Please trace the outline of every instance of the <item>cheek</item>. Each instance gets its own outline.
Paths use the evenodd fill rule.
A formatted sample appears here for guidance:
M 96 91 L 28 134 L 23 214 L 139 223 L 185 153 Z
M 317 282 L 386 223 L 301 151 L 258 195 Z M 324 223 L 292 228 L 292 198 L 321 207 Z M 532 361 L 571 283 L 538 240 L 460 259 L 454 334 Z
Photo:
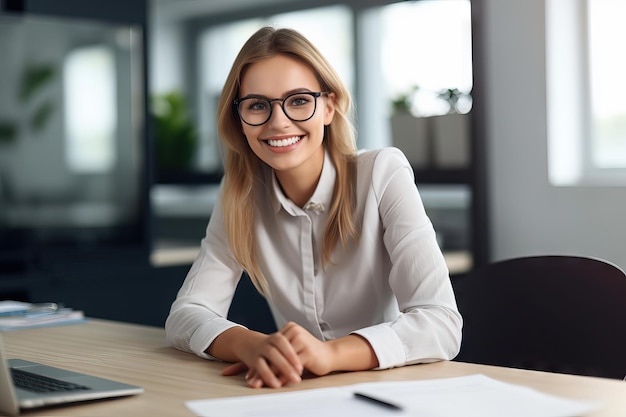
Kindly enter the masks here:
M 253 127 L 243 124 L 242 125 L 242 132 L 245 138 L 249 141 L 252 139 L 256 137 L 255 130 Z
M 246 125 L 242 125 L 242 131 L 244 138 L 243 138 L 253 150 L 260 147 L 260 143 L 258 139 L 261 130 L 256 127 Z
M 315 127 L 316 135 L 320 136 L 320 139 L 324 140 L 322 139 L 325 137 L 327 124 L 325 119 L 322 119 L 317 123 Z

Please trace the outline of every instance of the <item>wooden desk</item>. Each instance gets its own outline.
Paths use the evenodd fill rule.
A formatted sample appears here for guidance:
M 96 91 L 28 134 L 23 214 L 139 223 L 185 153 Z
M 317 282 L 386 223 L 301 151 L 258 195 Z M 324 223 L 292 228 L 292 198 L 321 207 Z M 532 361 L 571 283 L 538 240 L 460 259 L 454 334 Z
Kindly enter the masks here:
M 41 329 L 23 330 L 4 333 L 5 350 L 9 357 L 19 357 L 114 379 L 144 387 L 145 393 L 137 396 L 27 412 L 28 416 L 44 415 L 49 416 L 157 416 L 194 416 L 183 403 L 187 400 L 277 392 L 298 389 L 328 387 L 362 382 L 431 379 L 468 375 L 480 373 L 502 381 L 532 387 L 544 392 L 575 399 L 604 401 L 607 407 L 587 417 L 607 417 L 626 416 L 626 382 L 597 378 L 565 375 L 453 362 L 442 362 L 431 364 L 410 366 L 391 370 L 335 374 L 324 377 L 305 380 L 296 386 L 277 390 L 268 389 L 254 390 L 244 386 L 243 376 L 221 377 L 220 372 L 224 365 L 181 352 L 167 346 L 163 329 L 136 325 L 97 320 L 86 323 Z

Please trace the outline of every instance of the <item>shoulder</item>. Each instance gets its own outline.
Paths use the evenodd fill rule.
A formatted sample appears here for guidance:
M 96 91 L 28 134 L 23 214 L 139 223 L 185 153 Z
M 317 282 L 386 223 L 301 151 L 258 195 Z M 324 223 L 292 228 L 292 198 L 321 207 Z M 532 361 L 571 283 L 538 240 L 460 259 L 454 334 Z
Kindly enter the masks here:
M 359 173 L 362 174 L 367 171 L 371 171 L 372 175 L 389 174 L 400 169 L 408 168 L 412 172 L 411 166 L 403 152 L 397 148 L 393 147 L 387 147 L 373 150 L 360 150 L 357 157 L 357 167 Z
M 410 184 L 414 184 L 414 176 L 413 169 L 402 151 L 396 148 L 390 147 L 373 150 L 366 150 L 358 152 L 357 165 L 357 188 L 360 193 L 368 193 L 372 192 L 379 198 L 384 194 L 388 187 L 392 181 L 400 189 L 404 189 Z

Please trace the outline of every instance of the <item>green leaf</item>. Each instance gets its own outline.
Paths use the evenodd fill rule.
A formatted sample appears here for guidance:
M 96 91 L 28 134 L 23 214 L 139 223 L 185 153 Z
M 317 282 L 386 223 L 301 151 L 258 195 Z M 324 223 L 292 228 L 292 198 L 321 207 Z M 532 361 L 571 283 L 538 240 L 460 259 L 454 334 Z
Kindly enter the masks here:
M 35 93 L 47 84 L 52 80 L 56 72 L 53 65 L 43 64 L 41 65 L 33 65 L 25 69 L 20 84 L 19 97 L 21 101 L 25 102 L 31 99 Z
M 6 143 L 7 144 L 15 142 L 17 138 L 17 131 L 18 131 L 17 127 L 14 122 L 0 120 L 0 144 Z
M 155 149 L 157 168 L 167 170 L 184 170 L 190 167 L 194 157 L 198 140 L 197 132 L 194 125 L 189 116 L 185 97 L 181 93 L 173 92 L 152 97 L 152 110 L 154 118 L 155 136 Z
M 54 106 L 53 101 L 49 100 L 37 108 L 36 112 L 31 119 L 31 125 L 34 129 L 38 131 L 42 129 L 47 123 L 54 112 Z

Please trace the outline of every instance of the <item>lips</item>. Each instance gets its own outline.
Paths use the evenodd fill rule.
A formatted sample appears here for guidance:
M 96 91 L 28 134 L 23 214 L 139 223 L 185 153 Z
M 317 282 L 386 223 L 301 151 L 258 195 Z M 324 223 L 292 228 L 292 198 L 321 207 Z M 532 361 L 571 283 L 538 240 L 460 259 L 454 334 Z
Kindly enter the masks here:
M 297 143 L 298 142 L 302 139 L 302 136 L 293 136 L 291 137 L 284 138 L 278 139 L 269 139 L 265 141 L 269 146 L 274 147 L 283 147 L 290 146 Z

